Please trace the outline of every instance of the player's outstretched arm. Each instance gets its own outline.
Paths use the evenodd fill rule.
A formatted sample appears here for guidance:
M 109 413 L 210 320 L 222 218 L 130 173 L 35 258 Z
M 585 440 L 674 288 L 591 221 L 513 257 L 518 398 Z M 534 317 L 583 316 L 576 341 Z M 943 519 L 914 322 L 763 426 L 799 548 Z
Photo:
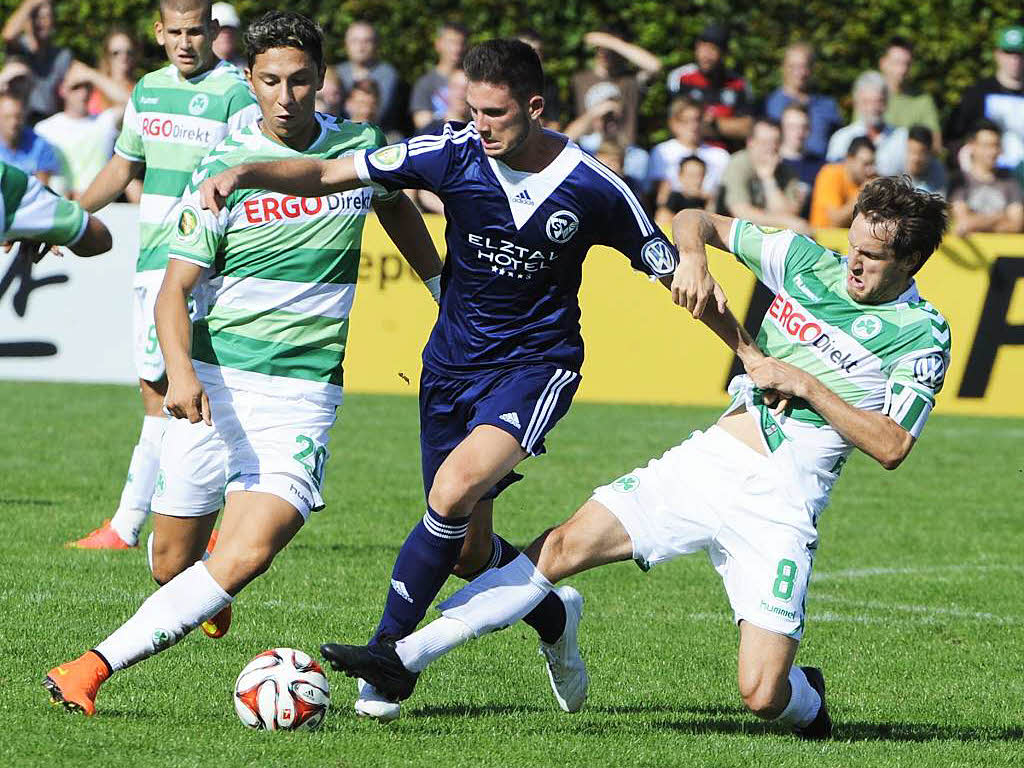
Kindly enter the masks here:
M 439 300 L 439 287 L 441 267 L 441 260 L 426 228 L 422 216 L 410 198 L 402 192 L 389 199 L 375 199 L 373 203 L 374 209 L 383 227 L 400 252 L 430 291 L 435 301 Z
M 129 160 L 115 153 L 92 182 L 83 194 L 79 202 L 85 210 L 91 213 L 98 211 L 117 199 L 124 191 L 129 184 L 145 167 L 144 163 Z
M 359 177 L 352 156 L 329 160 L 305 159 L 293 159 L 236 165 L 202 182 L 200 187 L 201 205 L 218 216 L 228 196 L 237 189 L 258 189 L 302 197 L 316 197 L 366 186 Z
M 89 216 L 84 232 L 79 239 L 74 243 L 68 246 L 76 255 L 83 257 L 89 257 L 101 254 L 110 250 L 112 246 L 112 236 L 105 224 L 94 216 Z
M 763 353 L 753 339 L 728 308 L 725 294 L 709 272 L 706 248 L 707 244 L 725 251 L 733 219 L 696 209 L 686 209 L 673 218 L 673 237 L 679 253 L 679 264 L 669 282 L 667 277 L 662 281 L 671 289 L 674 303 L 687 308 L 695 318 L 700 319 L 733 350 L 745 364 L 750 360 L 763 357 Z
M 187 300 L 200 276 L 202 267 L 179 259 L 171 258 L 168 262 L 163 281 L 156 301 L 154 314 L 158 338 L 165 361 L 168 383 L 164 409 L 175 418 L 186 418 L 192 423 L 203 421 L 208 425 L 212 424 L 208 398 L 196 375 L 191 359 L 191 330 L 187 307 Z
M 895 469 L 907 457 L 915 442 L 915 438 L 886 414 L 857 408 L 844 401 L 817 378 L 801 369 L 775 358 L 765 357 L 745 365 L 748 373 L 757 387 L 775 390 L 785 396 L 797 397 L 807 401 L 837 431 L 858 448 L 876 460 L 887 470 Z

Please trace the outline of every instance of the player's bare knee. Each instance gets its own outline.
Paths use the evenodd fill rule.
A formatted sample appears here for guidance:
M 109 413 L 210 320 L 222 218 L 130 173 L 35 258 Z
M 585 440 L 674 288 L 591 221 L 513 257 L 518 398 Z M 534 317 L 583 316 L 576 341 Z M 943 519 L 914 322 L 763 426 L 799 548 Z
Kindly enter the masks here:
M 453 470 L 437 474 L 428 495 L 428 503 L 431 509 L 443 517 L 462 517 L 469 514 L 478 499 L 473 498 L 472 483 L 466 474 Z
M 568 525 L 564 524 L 546 532 L 539 557 L 538 566 L 549 578 L 553 575 L 573 573 L 579 557 L 579 553 L 572 543 L 572 531 Z M 553 580 L 558 580 L 557 575 Z

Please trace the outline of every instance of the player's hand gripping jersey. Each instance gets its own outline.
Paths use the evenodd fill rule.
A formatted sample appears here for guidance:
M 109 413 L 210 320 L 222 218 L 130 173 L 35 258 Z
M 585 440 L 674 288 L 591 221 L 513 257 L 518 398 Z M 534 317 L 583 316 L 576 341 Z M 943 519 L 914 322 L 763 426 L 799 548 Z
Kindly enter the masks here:
M 218 218 L 201 207 L 197 187 L 207 177 L 235 164 L 303 157 L 331 159 L 383 145 L 383 136 L 376 126 L 346 122 L 318 114 L 320 134 L 306 151 L 300 153 L 266 137 L 255 122 L 229 136 L 200 162 L 178 211 L 175 237 L 170 256 L 210 268 L 193 293 L 197 316 L 193 324 L 192 355 L 197 375 L 204 384 L 223 383 L 229 387 L 275 395 L 298 395 L 322 404 L 336 405 L 341 403 L 342 368 L 350 314 L 356 289 L 363 226 L 374 193 L 368 187 L 317 198 L 301 198 L 251 189 L 239 190 L 231 194 Z
M 0 200 L 3 231 L 0 235 L 6 240 L 30 239 L 58 245 L 75 245 L 84 234 L 88 221 L 88 215 L 78 204 L 67 200 L 50 191 L 34 177 L 11 165 L 0 161 Z
M 884 413 L 915 437 L 919 437 L 941 387 L 950 361 L 950 329 L 941 314 L 919 295 L 915 282 L 895 301 L 879 305 L 857 304 L 847 293 L 845 259 L 811 240 L 787 230 L 763 228 L 737 218 L 730 233 L 729 248 L 775 295 L 756 338 L 760 348 L 766 353 L 814 375 L 845 401 L 856 408 Z M 733 379 L 728 390 L 734 396 L 727 413 L 744 404 L 758 421 L 765 446 L 773 452 L 789 441 L 795 461 L 817 481 L 815 498 L 824 507 L 829 491 L 853 446 L 805 402 L 796 399 L 788 416 L 774 417 L 747 375 Z
M 128 160 L 146 164 L 142 196 L 139 207 L 140 229 L 140 251 L 136 266 L 136 272 L 165 269 L 168 246 L 174 235 L 174 210 L 200 160 L 229 133 L 255 120 L 260 113 L 249 88 L 238 68 L 222 60 L 211 70 L 193 79 L 184 79 L 173 65 L 145 75 L 136 85 L 125 111 L 122 131 L 115 146 L 115 152 Z
M 445 204 L 447 254 L 442 274 L 442 299 L 439 319 L 423 352 L 424 366 L 437 372 L 464 376 L 483 368 L 544 362 L 579 372 L 583 357 L 578 299 L 583 259 L 592 245 L 608 245 L 627 255 L 634 267 L 653 277 L 671 274 L 678 261 L 676 250 L 650 220 L 624 181 L 569 140 L 558 157 L 540 173 L 518 172 L 485 154 L 474 124 L 447 123 L 438 135 L 427 135 L 354 156 L 361 179 L 385 190 L 416 188 L 432 190 Z

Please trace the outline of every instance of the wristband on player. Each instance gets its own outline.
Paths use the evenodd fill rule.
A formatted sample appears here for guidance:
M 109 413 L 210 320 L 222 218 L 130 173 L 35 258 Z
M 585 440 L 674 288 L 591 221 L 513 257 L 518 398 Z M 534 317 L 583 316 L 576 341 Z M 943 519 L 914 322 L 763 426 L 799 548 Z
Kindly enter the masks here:
M 440 275 L 435 276 L 424 280 L 424 284 L 430 293 L 435 302 L 439 304 L 440 296 Z

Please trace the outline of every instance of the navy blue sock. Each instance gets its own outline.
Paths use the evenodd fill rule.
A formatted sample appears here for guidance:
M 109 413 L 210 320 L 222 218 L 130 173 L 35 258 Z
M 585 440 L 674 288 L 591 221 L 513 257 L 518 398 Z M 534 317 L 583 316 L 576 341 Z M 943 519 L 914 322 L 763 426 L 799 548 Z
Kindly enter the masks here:
M 445 518 L 428 507 L 422 519 L 412 530 L 401 547 L 393 568 L 384 611 L 371 643 L 378 642 L 383 635 L 396 640 L 411 634 L 425 615 L 456 563 L 467 531 L 469 517 Z
M 525 623 L 535 629 L 543 642 L 550 644 L 558 640 L 564 632 L 566 623 L 566 614 L 563 602 L 555 592 L 551 591 L 546 596 L 534 609 L 522 619 Z M 491 560 L 492 566 L 500 568 L 510 562 L 521 553 L 517 548 L 496 534 L 492 534 L 492 538 L 494 549 Z

